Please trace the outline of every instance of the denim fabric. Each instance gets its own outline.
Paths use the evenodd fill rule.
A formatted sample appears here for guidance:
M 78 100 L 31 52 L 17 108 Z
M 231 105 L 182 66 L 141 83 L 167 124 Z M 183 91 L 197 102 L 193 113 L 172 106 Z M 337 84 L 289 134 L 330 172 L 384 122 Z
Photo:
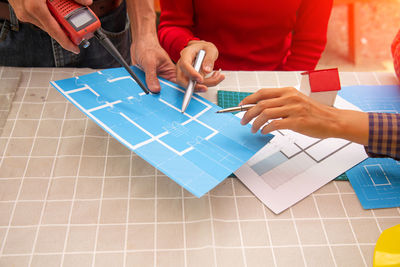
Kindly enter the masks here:
M 19 31 L 9 31 L 4 41 L 0 41 L 0 65 L 7 66 L 32 67 L 77 67 L 100 68 L 120 67 L 118 63 L 101 45 L 94 37 L 88 41 L 92 44 L 87 48 L 80 48 L 81 52 L 77 55 L 65 50 L 53 39 L 45 32 L 33 25 L 28 23 L 19 23 Z M 129 24 L 126 13 L 126 5 L 124 1 L 119 7 L 110 13 L 100 18 L 103 30 L 129 64 L 131 63 L 130 54 L 130 37 Z M 0 21 L 1 24 L 5 21 Z

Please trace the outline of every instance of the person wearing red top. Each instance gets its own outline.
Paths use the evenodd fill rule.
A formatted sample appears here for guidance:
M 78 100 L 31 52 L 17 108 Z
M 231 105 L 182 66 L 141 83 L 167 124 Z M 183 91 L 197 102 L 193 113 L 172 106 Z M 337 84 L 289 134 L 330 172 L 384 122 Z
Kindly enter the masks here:
M 170 56 L 177 63 L 178 81 L 181 85 L 187 84 L 188 78 L 195 79 L 199 83 L 210 86 L 220 82 L 223 77 L 218 73 L 207 80 L 195 72 L 191 65 L 196 54 L 199 49 L 205 49 L 207 55 L 202 67 L 202 74 L 207 74 L 214 69 L 235 70 L 313 70 L 317 64 L 322 52 L 325 48 L 327 27 L 333 0 L 286 0 L 282 1 L 266 0 L 243 1 L 239 0 L 220 0 L 216 1 L 208 0 L 160 0 L 161 10 L 160 23 L 158 32 L 160 43 Z M 206 89 L 206 86 L 198 86 L 197 89 Z

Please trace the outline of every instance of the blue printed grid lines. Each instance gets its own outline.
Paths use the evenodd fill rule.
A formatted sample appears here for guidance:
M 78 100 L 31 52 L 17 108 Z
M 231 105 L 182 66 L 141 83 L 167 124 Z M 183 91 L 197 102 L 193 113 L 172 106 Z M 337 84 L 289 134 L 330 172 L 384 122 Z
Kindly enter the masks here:
M 238 118 L 230 114 L 215 114 L 219 107 L 198 95 L 194 95 L 187 110 L 184 114 L 180 112 L 184 91 L 177 86 L 160 78 L 162 90 L 160 94 L 154 94 L 146 95 L 123 68 L 105 70 L 73 78 L 52 82 L 53 86 L 90 118 L 123 144 L 196 196 L 200 197 L 221 182 L 231 173 L 241 166 L 270 140 L 271 136 L 253 135 L 248 127 L 241 126 Z M 136 68 L 132 68 L 140 78 L 144 79 L 144 73 Z

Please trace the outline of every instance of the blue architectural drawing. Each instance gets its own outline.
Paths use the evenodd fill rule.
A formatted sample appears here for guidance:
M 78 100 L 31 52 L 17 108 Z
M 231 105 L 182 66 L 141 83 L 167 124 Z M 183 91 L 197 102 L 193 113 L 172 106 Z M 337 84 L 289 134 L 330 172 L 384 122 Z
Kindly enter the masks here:
M 249 126 L 244 127 L 240 125 L 239 119 L 231 114 L 217 114 L 218 107 L 200 96 L 194 95 L 184 115 L 180 112 L 184 90 L 173 83 L 160 79 L 162 89 L 160 94 L 152 94 L 146 95 L 123 68 L 115 68 L 101 71 L 77 77 L 51 82 L 54 87 L 85 114 L 115 138 L 186 189 L 198 197 L 209 191 L 242 165 L 270 140 L 272 136 L 255 135 L 251 133 Z M 133 67 L 136 74 L 144 81 L 144 75 L 142 71 Z
M 377 159 L 369 158 L 345 173 L 349 179 L 362 205 L 366 209 L 379 208 L 400 207 L 400 163 L 392 159 Z M 360 108 L 364 111 L 400 113 L 400 86 L 353 86 L 351 87 L 345 87 L 340 91 L 339 95 Z

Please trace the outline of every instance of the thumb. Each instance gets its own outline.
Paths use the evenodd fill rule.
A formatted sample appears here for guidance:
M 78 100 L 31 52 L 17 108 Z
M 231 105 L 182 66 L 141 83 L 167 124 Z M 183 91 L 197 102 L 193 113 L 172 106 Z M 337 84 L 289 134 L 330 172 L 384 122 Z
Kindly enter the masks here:
M 156 66 L 155 61 L 154 64 L 150 63 L 144 64 L 143 66 L 144 72 L 145 70 L 146 83 L 148 87 L 148 88 L 152 93 L 156 93 L 156 94 L 160 92 L 161 88 L 157 77 Z
M 86 6 L 88 6 L 92 5 L 93 1 L 91 0 L 75 0 L 76 3 Z

